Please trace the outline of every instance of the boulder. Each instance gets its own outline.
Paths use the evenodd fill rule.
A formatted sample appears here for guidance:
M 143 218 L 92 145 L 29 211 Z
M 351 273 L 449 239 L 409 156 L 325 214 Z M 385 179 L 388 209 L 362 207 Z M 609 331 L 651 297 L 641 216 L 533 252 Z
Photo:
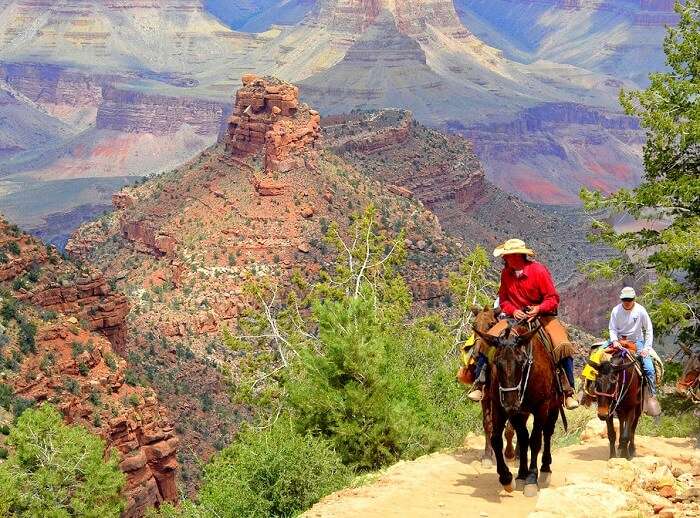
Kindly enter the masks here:
M 619 458 L 614 458 L 609 460 L 607 466 L 606 481 L 610 484 L 622 490 L 629 490 L 636 486 L 641 470 L 638 466 L 625 459 Z
M 551 517 L 584 518 L 609 517 L 629 508 L 634 501 L 630 495 L 608 484 L 600 482 L 591 482 L 573 485 L 568 485 L 557 488 L 546 488 L 541 490 L 535 509 L 535 513 L 548 513 Z M 540 514 L 531 514 L 530 517 L 535 516 L 543 516 Z

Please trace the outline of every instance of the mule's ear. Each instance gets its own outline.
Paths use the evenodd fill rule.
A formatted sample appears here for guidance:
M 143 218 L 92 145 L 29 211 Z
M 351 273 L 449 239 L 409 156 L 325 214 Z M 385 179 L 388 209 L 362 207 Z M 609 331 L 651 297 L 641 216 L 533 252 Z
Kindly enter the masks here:
M 475 305 L 471 307 L 471 311 L 474 316 L 476 316 L 482 311 L 482 309 Z
M 519 335 L 516 340 L 518 344 L 525 344 L 529 342 L 540 329 L 542 325 L 538 325 L 535 329 L 526 333 L 522 335 Z
M 497 346 L 499 342 L 499 338 L 495 336 L 484 333 L 475 328 L 473 328 L 474 332 L 483 340 L 489 345 L 492 346 Z

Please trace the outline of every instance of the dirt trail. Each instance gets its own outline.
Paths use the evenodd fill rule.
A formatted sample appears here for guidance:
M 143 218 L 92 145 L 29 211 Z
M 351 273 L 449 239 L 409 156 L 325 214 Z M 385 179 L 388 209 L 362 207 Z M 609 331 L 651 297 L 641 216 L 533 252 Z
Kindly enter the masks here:
M 306 518 L 326 517 L 349 518 L 382 517 L 506 517 L 510 518 L 525 517 L 536 508 L 537 498 L 525 498 L 520 490 L 509 495 L 500 489 L 495 468 L 482 468 L 480 458 L 483 439 L 471 436 L 467 441 L 465 448 L 454 454 L 436 453 L 408 462 L 401 462 L 389 468 L 373 482 L 362 487 L 342 490 L 325 498 L 305 514 Z M 552 477 L 551 488 L 564 485 L 565 477 L 572 474 L 602 477 L 605 472 L 608 458 L 607 439 L 597 439 L 586 443 L 558 449 L 553 452 Z M 637 437 L 638 455 L 652 455 L 670 457 L 681 457 L 693 448 L 692 441 L 685 439 L 669 439 L 646 437 Z

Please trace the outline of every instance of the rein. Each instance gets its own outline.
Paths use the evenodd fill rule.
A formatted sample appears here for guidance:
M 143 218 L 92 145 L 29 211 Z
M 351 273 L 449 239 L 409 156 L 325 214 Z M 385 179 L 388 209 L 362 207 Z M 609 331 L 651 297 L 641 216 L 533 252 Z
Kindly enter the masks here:
M 593 395 L 611 398 L 614 402 L 608 414 L 609 416 L 613 416 L 620 403 L 623 401 L 628 392 L 632 382 L 631 378 L 627 383 L 627 370 L 636 364 L 636 360 L 633 360 L 627 363 L 624 363 L 618 366 L 613 366 L 613 372 L 617 372 L 618 375 L 615 382 L 615 388 L 612 394 L 599 391 L 594 388 Z M 630 353 L 623 349 L 621 354 L 627 357 Z M 619 374 L 622 373 L 622 390 L 620 390 L 620 383 Z
M 518 384 L 512 387 L 503 387 L 499 381 L 499 400 L 502 407 L 505 407 L 504 400 L 504 393 L 519 391 L 520 396 L 519 399 L 518 407 L 522 406 L 525 395 L 529 382 L 530 375 L 532 370 L 532 365 L 534 360 L 533 355 L 533 351 L 532 340 L 528 344 L 527 359 L 526 357 L 525 368 L 521 374 L 521 378 Z

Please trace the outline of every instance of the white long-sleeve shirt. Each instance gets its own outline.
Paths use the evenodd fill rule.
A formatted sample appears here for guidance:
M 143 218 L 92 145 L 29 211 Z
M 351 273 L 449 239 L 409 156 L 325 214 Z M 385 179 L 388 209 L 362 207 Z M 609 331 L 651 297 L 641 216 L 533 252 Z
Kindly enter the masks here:
M 628 340 L 636 341 L 643 340 L 645 349 L 653 347 L 653 328 L 651 320 L 645 308 L 636 301 L 631 310 L 627 311 L 620 303 L 612 309 L 609 325 L 610 341 L 618 340 L 620 336 L 626 336 Z

